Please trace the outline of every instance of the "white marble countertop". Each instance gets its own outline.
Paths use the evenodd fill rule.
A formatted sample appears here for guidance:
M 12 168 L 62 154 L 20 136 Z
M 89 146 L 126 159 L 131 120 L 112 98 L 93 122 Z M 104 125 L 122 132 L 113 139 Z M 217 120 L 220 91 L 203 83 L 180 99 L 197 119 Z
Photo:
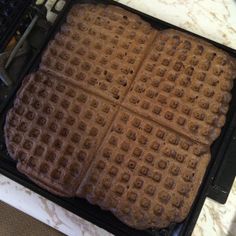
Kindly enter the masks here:
M 44 223 L 58 230 L 67 235 L 72 236 L 106 236 L 110 235 L 108 232 L 85 220 L 59 206 L 36 193 L 28 189 L 6 177 L 0 174 L 0 200 L 35 218 Z
M 224 204 L 220 204 L 208 198 L 206 199 L 203 207 L 194 230 L 192 236 L 235 236 L 236 234 L 236 179 L 235 179 L 226 203 Z
M 117 0 L 117 1 L 144 12 L 162 20 L 180 27 L 230 47 L 236 49 L 236 1 L 232 0 L 141 0 Z M 103 236 L 110 235 L 108 232 L 73 214 L 39 195 L 0 174 L 0 200 L 5 202 L 20 210 L 70 236 L 80 235 Z M 194 230 L 192 236 L 199 236 L 212 235 L 217 236 L 236 235 L 236 181 L 235 181 L 228 199 L 226 205 L 221 205 L 209 199 L 206 200 Z
M 106 236 L 113 235 L 91 223 L 68 211 L 54 203 L 41 196 L 17 183 L 2 175 L 0 175 L 0 200 L 3 201 L 25 213 L 54 228 L 69 236 Z M 236 236 L 236 217 L 235 213 L 236 205 L 236 181 L 235 179 L 231 192 L 225 205 L 222 205 L 207 198 L 201 212 L 194 230 L 192 236 L 207 236 L 211 235 L 218 236 Z
M 236 49 L 236 0 L 116 0 L 116 1 L 135 9 L 174 25 L 217 42 L 225 45 L 232 48 Z

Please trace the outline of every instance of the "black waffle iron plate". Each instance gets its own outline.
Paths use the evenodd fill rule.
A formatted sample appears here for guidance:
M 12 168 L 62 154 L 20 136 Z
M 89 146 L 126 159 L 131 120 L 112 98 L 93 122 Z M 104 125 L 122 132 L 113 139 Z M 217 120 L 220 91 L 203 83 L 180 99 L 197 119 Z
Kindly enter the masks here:
M 54 23 L 50 23 L 46 22 L 46 10 L 45 5 L 47 1 L 41 1 L 42 5 L 37 6 L 31 1 L 16 1 L 12 0 L 8 1 L 0 0 L 0 54 L 4 52 L 12 37 L 19 37 L 19 33 L 23 35 L 29 24 L 36 14 L 39 14 L 39 19 L 29 34 L 26 40 L 28 47 L 26 54 L 15 57 L 7 70 L 8 75 L 12 82 L 9 87 L 0 81 L 0 172 L 8 177 L 34 191 L 81 217 L 116 235 L 187 235 L 191 235 L 202 207 L 206 198 L 209 197 L 221 203 L 225 203 L 233 182 L 235 176 L 236 162 L 236 96 L 236 85 L 232 91 L 232 98 L 229 111 L 227 115 L 226 123 L 222 130 L 220 137 L 215 141 L 211 147 L 212 158 L 205 175 L 204 179 L 189 215 L 182 223 L 172 224 L 167 228 L 159 230 L 155 229 L 140 231 L 129 227 L 121 222 L 114 216 L 110 212 L 101 210 L 98 206 L 91 205 L 86 200 L 77 198 L 64 198 L 58 197 L 37 186 L 23 175 L 17 171 L 15 162 L 9 156 L 7 152 L 4 140 L 3 130 L 6 114 L 12 105 L 14 100 L 15 95 L 21 84 L 22 80 L 27 73 L 37 70 L 40 60 L 41 54 L 48 42 L 59 29 L 72 5 L 76 3 L 93 3 L 114 4 L 139 15 L 157 29 L 163 29 L 172 28 L 186 32 L 184 30 L 120 4 L 109 0 L 84 0 L 80 1 L 66 0 L 62 10 L 58 11 L 57 8 L 58 1 L 56 1 L 51 10 L 57 17 Z M 206 39 L 217 47 L 223 49 L 236 58 L 236 51 L 219 44 Z M 16 12 L 15 9 L 21 9 Z M 13 17 L 4 17 L 10 15 Z

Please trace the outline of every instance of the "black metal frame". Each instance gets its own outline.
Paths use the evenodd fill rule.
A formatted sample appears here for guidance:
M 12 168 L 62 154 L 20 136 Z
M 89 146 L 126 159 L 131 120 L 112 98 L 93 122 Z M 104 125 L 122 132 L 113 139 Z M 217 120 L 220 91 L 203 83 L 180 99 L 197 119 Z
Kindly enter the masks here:
M 12 34 L 16 28 L 17 23 L 20 18 L 27 8 L 32 2 L 32 0 L 16 0 L 12 1 L 0 0 L 0 26 L 0 53 L 4 47 L 5 45 L 6 47 L 6 42 L 11 38 Z M 1 9 L 6 6 L 9 9 Z M 10 11 L 10 12 L 5 14 L 4 10 L 5 11 Z M 13 3 L 17 5 L 12 6 Z
M 175 26 L 169 24 L 123 5 L 110 0 L 82 0 L 70 1 L 68 0 L 63 10 L 55 23 L 49 30 L 40 40 L 42 41 L 37 47 L 32 49 L 30 59 L 24 69 L 20 71 L 15 69 L 19 66 L 19 60 L 15 60 L 11 67 L 10 72 L 12 78 L 16 78 L 12 88 L 4 102 L 0 106 L 0 172 L 5 175 L 14 180 L 49 199 L 72 212 L 86 219 L 116 235 L 190 235 L 195 225 L 200 212 L 206 198 L 209 197 L 221 203 L 225 202 L 233 182 L 236 171 L 236 94 L 236 85 L 232 91 L 232 99 L 230 105 L 229 111 L 226 118 L 226 123 L 222 130 L 220 137 L 215 141 L 211 147 L 211 151 L 212 157 L 204 178 L 203 183 L 194 202 L 193 206 L 187 218 L 182 223 L 170 225 L 167 229 L 157 230 L 151 230 L 139 231 L 131 228 L 121 222 L 109 212 L 101 210 L 99 207 L 89 204 L 86 200 L 77 198 L 64 198 L 58 197 L 37 186 L 27 178 L 16 170 L 15 162 L 12 161 L 7 152 L 4 141 L 3 128 L 6 114 L 8 110 L 12 105 L 16 93 L 24 76 L 28 73 L 37 69 L 43 48 L 46 46 L 50 38 L 59 30 L 60 26 L 65 20 L 66 14 L 72 5 L 76 2 L 82 3 L 86 2 L 110 4 L 115 4 L 139 15 L 147 21 L 151 23 L 153 27 L 160 29 L 173 28 L 186 32 L 188 32 Z M 210 40 L 206 39 L 205 40 L 226 51 L 236 58 L 236 51 L 225 46 L 214 42 Z

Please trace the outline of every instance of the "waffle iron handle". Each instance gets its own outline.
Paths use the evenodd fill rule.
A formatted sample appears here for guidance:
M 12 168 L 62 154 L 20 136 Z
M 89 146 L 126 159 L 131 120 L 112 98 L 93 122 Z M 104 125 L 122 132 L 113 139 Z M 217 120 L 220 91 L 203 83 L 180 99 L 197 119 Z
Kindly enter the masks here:
M 224 137 L 224 141 L 228 145 L 224 148 L 223 152 L 223 156 L 220 149 L 218 155 L 222 156 L 222 161 L 216 171 L 216 175 L 212 179 L 212 184 L 210 188 L 208 193 L 208 197 L 222 204 L 226 202 L 236 175 L 236 114 L 234 114 L 233 118 L 230 125 L 229 130 Z

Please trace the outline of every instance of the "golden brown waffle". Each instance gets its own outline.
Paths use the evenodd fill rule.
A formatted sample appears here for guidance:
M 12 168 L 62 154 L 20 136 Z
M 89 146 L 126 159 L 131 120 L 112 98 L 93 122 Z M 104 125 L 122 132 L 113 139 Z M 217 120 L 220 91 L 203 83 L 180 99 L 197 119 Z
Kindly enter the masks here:
M 24 87 L 19 93 L 12 109 L 8 114 L 5 127 L 6 141 L 9 154 L 18 161 L 17 168 L 39 184 L 52 192 L 65 196 L 74 196 L 78 185 L 79 181 L 87 170 L 95 154 L 100 142 L 103 140 L 105 133 L 111 123 L 116 110 L 116 106 L 90 94 L 89 96 L 81 90 L 63 82 L 45 75 L 40 72 L 35 74 L 30 75 Z
M 8 114 L 5 126 L 6 145 L 11 157 L 17 160 L 17 168 L 42 187 L 61 196 L 76 196 L 83 197 L 105 209 L 112 211 L 120 220 L 137 229 L 143 229 L 151 227 L 166 227 L 172 222 L 180 222 L 186 217 L 195 198 L 210 159 L 210 145 L 220 133 L 220 128 L 224 125 L 225 117 L 231 97 L 230 92 L 235 74 L 235 66 L 231 58 L 224 52 L 199 39 L 173 30 L 158 32 L 137 16 L 114 6 L 92 5 L 77 5 L 72 8 L 65 23 L 45 51 L 39 71 L 27 77 L 17 95 L 13 107 Z
M 133 14 L 114 6 L 92 5 L 84 5 L 72 8 L 66 22 L 62 27 L 60 32 L 56 36 L 50 43 L 42 58 L 41 69 L 52 71 L 54 73 L 68 78 L 82 88 L 103 96 L 111 100 L 117 101 L 121 101 L 124 97 L 130 85 L 134 78 L 138 68 L 145 55 L 146 50 L 156 35 L 156 31 L 153 31 L 150 25 Z

